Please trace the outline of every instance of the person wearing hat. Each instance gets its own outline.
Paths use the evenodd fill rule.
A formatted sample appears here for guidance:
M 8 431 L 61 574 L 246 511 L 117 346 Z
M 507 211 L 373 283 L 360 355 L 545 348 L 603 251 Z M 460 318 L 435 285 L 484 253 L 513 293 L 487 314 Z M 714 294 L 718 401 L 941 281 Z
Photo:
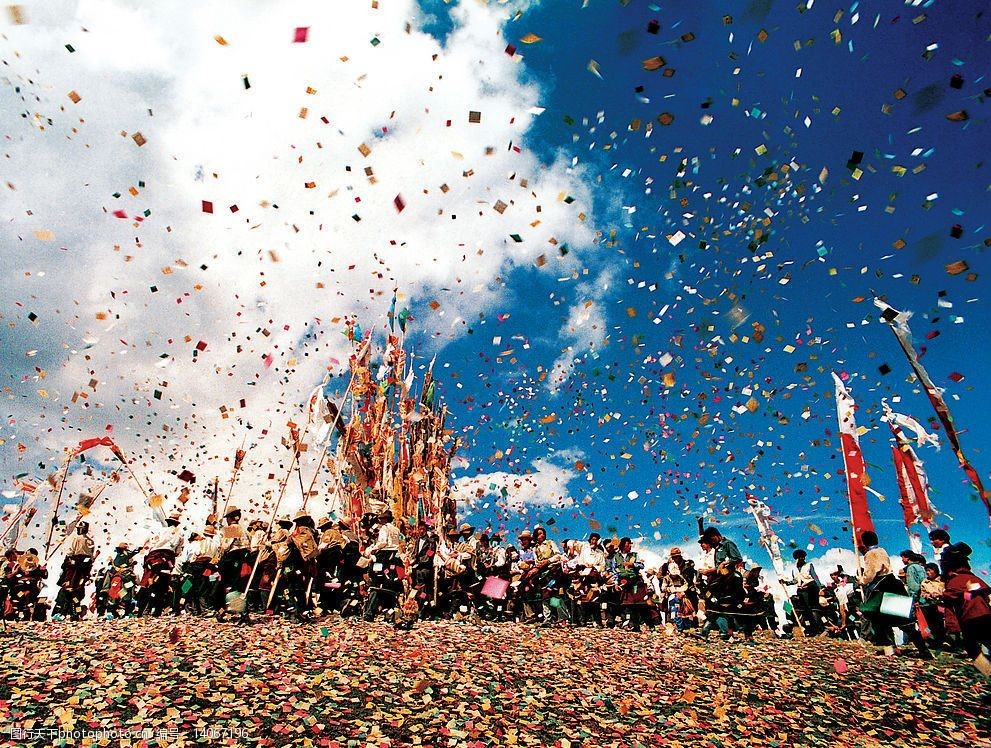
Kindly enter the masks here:
M 525 529 L 518 534 L 518 547 L 511 550 L 508 554 L 512 562 L 511 568 L 513 581 L 510 588 L 513 592 L 511 603 L 515 617 L 521 621 L 531 621 L 539 619 L 542 614 L 541 598 L 542 590 L 539 584 L 536 550 L 533 544 L 533 535 L 529 529 Z
M 319 549 L 312 517 L 304 510 L 300 510 L 291 521 L 296 527 L 289 533 L 285 543 L 285 555 L 279 559 L 280 565 L 276 575 L 277 585 L 270 597 L 281 598 L 285 593 L 292 606 L 293 615 L 297 621 L 307 620 L 309 604 L 308 596 L 316 570 L 316 560 Z M 282 553 L 281 548 L 276 551 L 277 558 Z M 284 519 L 281 524 L 287 524 Z
M 619 543 L 619 550 L 611 557 L 607 570 L 612 575 L 614 584 L 619 590 L 619 603 L 623 612 L 626 625 L 633 631 L 639 631 L 642 623 L 646 622 L 646 604 L 648 597 L 648 588 L 642 577 L 644 564 L 632 548 L 632 539 L 624 536 Z
M 37 548 L 29 548 L 25 551 L 20 553 L 14 549 L 10 549 L 5 556 L 6 562 L 0 570 L 0 611 L 9 603 L 9 612 L 14 618 L 25 620 L 44 621 L 47 613 L 47 606 L 39 602 L 43 582 L 48 576 L 47 569 L 39 563 Z
M 53 616 L 68 617 L 72 620 L 79 620 L 83 613 L 82 601 L 85 586 L 88 581 L 93 564 L 95 547 L 93 539 L 89 535 L 89 523 L 81 520 L 76 527 L 76 531 L 69 541 L 58 584 L 60 588 L 53 611 Z
M 541 590 L 543 623 L 550 624 L 552 617 L 561 621 L 568 611 L 560 605 L 562 588 L 563 564 L 565 557 L 557 543 L 547 537 L 547 533 L 542 525 L 534 525 L 533 534 L 534 549 L 536 557 L 536 566 Z M 557 598 L 557 602 L 552 606 L 551 597 Z
M 479 540 L 474 536 L 475 528 L 470 524 L 466 522 L 460 525 L 458 529 L 458 534 L 454 541 L 454 551 L 459 561 L 460 565 L 464 567 L 466 571 L 474 572 L 476 564 L 479 544 Z
M 394 523 L 394 516 L 390 509 L 386 509 L 379 516 L 379 526 L 376 541 L 365 550 L 365 556 L 373 559 L 371 578 L 369 584 L 369 594 L 363 615 L 365 621 L 373 621 L 383 605 L 392 608 L 397 604 L 398 594 L 402 592 L 402 584 L 397 575 L 397 569 L 401 567 L 399 551 L 403 539 L 400 530 Z
M 250 542 L 245 530 L 241 525 L 242 512 L 236 505 L 229 504 L 224 514 L 224 525 L 220 531 L 219 548 L 220 552 L 218 566 L 220 581 L 215 592 L 214 609 L 218 610 L 218 617 L 222 619 L 228 593 L 234 592 L 243 593 L 246 583 L 251 571 L 251 566 L 245 563 L 250 552 L 249 548 Z
M 181 596 L 183 600 L 182 607 L 191 615 L 204 615 L 214 601 L 213 586 L 216 582 L 217 572 L 216 562 L 221 552 L 215 526 L 208 522 L 204 528 L 202 534 L 193 533 L 187 547 L 183 568 L 184 576 L 180 584 Z
M 417 590 L 421 600 L 425 601 L 425 609 L 429 609 L 431 614 L 437 612 L 433 609 L 434 589 L 434 565 L 438 550 L 438 538 L 430 532 L 426 523 L 422 521 L 411 527 L 411 540 L 406 546 L 408 566 L 411 572 L 412 585 Z
M 281 566 L 289 555 L 290 540 L 293 529 L 293 522 L 287 513 L 277 518 L 271 531 L 268 536 L 267 546 L 263 552 L 263 561 L 274 553 L 276 563 Z
M 134 568 L 134 557 L 141 552 L 140 548 L 130 549 L 129 544 L 121 541 L 116 547 L 110 565 L 97 582 L 96 612 L 100 616 L 122 617 L 130 614 L 134 607 L 137 580 Z
M 182 547 L 184 539 L 179 529 L 181 516 L 176 512 L 166 519 L 164 529 L 155 535 L 142 547 L 147 552 L 144 561 L 144 568 L 137 600 L 137 614 L 141 616 L 150 611 L 153 616 L 160 616 L 169 600 L 168 593 L 177 556 Z
M 946 607 L 952 611 L 960 626 L 965 650 L 972 659 L 974 666 L 987 678 L 991 678 L 991 661 L 983 654 L 982 647 L 991 647 L 991 587 L 979 577 L 972 572 L 969 560 L 972 550 L 966 543 L 961 542 L 944 547 L 940 561 L 945 582 L 943 597 Z M 987 690 L 982 698 L 985 703 L 991 703 L 991 690 Z
M 275 518 L 270 529 L 266 532 L 265 523 L 257 520 L 248 524 L 252 550 L 257 556 L 258 566 L 256 574 L 257 588 L 249 591 L 249 607 L 270 612 L 284 608 L 288 581 L 284 576 L 284 565 L 290 554 L 293 522 L 289 514 L 282 514 Z M 248 563 L 254 563 L 255 557 L 249 554 Z M 261 525 L 257 530 L 251 531 L 256 522 Z
M 316 528 L 318 532 L 318 551 L 316 559 L 317 574 L 314 584 L 320 610 L 323 614 L 340 608 L 340 591 L 342 586 L 338 575 L 343 559 L 343 552 L 346 541 L 336 522 L 328 516 L 323 516 L 316 521 Z
M 822 586 L 813 565 L 807 562 L 807 552 L 802 549 L 797 549 L 792 553 L 796 564 L 795 574 L 787 583 L 796 585 L 796 592 L 792 599 L 795 615 L 803 617 L 804 623 L 803 631 L 809 636 L 817 636 L 825 630 L 819 607 L 819 594 Z
M 754 566 L 743 575 L 743 581 L 744 595 L 740 613 L 736 620 L 747 642 L 753 641 L 754 632 L 759 628 L 763 628 L 769 631 L 774 631 L 777 627 L 773 596 L 769 593 L 767 585 L 761 585 L 762 566 Z

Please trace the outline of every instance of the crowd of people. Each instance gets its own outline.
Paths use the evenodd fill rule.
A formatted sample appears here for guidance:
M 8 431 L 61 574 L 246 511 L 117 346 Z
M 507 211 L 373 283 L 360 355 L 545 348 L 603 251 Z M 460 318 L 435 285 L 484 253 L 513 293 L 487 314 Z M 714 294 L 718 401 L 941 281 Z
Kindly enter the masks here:
M 316 520 L 304 511 L 279 518 L 269 527 L 258 519 L 242 525 L 242 511 L 230 505 L 219 522 L 211 515 L 202 531 L 182 536 L 179 514 L 168 517 L 164 529 L 136 548 L 120 542 L 109 561 L 94 571 L 94 545 L 87 522 L 80 522 L 69 538 L 51 616 L 57 618 L 191 615 L 248 621 L 252 615 L 281 615 L 301 622 L 330 615 L 386 620 L 407 628 L 419 619 L 494 620 L 556 625 L 665 629 L 706 638 L 714 632 L 726 640 L 751 641 L 759 628 L 782 636 L 805 635 L 864 639 L 893 655 L 898 639 L 914 644 L 921 658 L 932 658 L 932 647 L 965 649 L 982 671 L 991 671 L 982 649 L 991 639 L 989 586 L 969 570 L 970 546 L 951 543 L 946 530 L 936 529 L 929 536 L 938 557 L 932 562 L 912 550 L 901 551 L 902 568 L 897 572 L 872 531 L 860 536 L 863 562 L 858 579 L 836 566 L 824 581 L 801 549 L 795 551 L 792 578 L 778 580 L 785 594 L 784 615 L 779 617 L 774 595 L 759 566 L 747 567 L 737 545 L 710 526 L 698 539 L 702 557 L 696 564 L 675 547 L 657 568 L 648 568 L 628 537 L 603 542 L 599 533 L 558 543 L 540 526 L 520 532 L 511 544 L 499 533 L 480 533 L 468 523 L 441 536 L 426 524 L 397 524 L 390 511 L 366 516 L 354 526 L 325 517 Z M 48 573 L 35 549 L 7 551 L 0 576 L 4 618 L 43 620 L 50 612 L 40 592 Z

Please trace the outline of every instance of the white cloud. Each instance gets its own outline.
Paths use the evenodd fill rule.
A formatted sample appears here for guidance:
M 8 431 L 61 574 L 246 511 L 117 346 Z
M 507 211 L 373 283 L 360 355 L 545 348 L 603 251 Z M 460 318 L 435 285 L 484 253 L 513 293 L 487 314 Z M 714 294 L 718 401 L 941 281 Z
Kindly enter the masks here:
M 603 300 L 613 280 L 614 270 L 606 269 L 597 278 L 594 284 L 581 284 L 577 290 L 578 301 L 571 307 L 568 319 L 558 332 L 558 339 L 567 344 L 553 364 L 545 385 L 551 393 L 559 392 L 571 376 L 571 371 L 576 361 L 588 354 L 597 355 L 598 350 L 602 348 L 607 337 L 607 321 Z
M 580 475 L 571 464 L 567 464 L 575 454 L 569 450 L 567 454 L 559 453 L 549 458 L 533 459 L 531 471 L 521 474 L 498 471 L 457 478 L 454 482 L 453 496 L 463 506 L 475 508 L 492 499 L 499 505 L 513 512 L 525 513 L 530 506 L 548 506 L 558 508 L 572 505 L 574 500 L 569 491 L 569 483 Z
M 453 9 L 456 27 L 442 44 L 420 30 L 417 4 L 399 1 L 348 7 L 319 3 L 229 5 L 141 4 L 95 0 L 84 4 L 28 5 L 28 25 L 8 28 L 8 83 L 0 87 L 0 107 L 6 121 L 5 199 L 0 210 L 6 304 L 1 308 L 11 390 L 2 465 L 9 475 L 57 467 L 63 448 L 111 427 L 118 444 L 139 457 L 137 471 L 171 499 L 180 486 L 168 473 L 188 466 L 203 481 L 230 475 L 230 457 L 247 429 L 250 452 L 236 494 L 249 510 L 287 469 L 287 452 L 277 443 L 308 393 L 328 368 L 340 373 L 347 355 L 339 318 L 358 313 L 365 327 L 383 323 L 394 286 L 415 306 L 417 329 L 449 337 L 452 321 L 493 305 L 500 288 L 491 279 L 547 256 L 547 272 L 570 271 L 594 236 L 577 215 L 591 204 L 588 189 L 562 158 L 545 164 L 529 146 L 528 134 L 541 93 L 509 54 L 499 28 L 506 9 L 467 2 Z M 545 482 L 531 496 L 566 495 L 567 471 L 544 461 L 534 466 Z M 307 43 L 292 44 L 294 30 L 309 27 Z M 566 241 L 575 250 L 563 258 L 555 248 Z M 308 483 L 316 464 L 312 457 L 302 472 Z M 481 112 L 481 123 L 469 123 L 470 111 Z

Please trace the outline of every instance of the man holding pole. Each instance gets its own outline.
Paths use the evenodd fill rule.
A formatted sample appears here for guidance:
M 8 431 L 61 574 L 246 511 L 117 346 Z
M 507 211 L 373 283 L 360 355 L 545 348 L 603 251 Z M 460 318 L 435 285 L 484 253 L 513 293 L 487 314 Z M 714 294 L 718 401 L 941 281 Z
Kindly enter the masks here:
M 288 554 L 283 563 L 282 572 L 286 581 L 296 620 L 302 622 L 307 620 L 310 593 L 316 569 L 316 558 L 319 552 L 313 519 L 304 509 L 295 515 L 293 522 L 296 526 L 289 538 Z
M 226 524 L 222 529 L 220 541 L 220 556 L 219 567 L 221 582 L 217 589 L 215 606 L 218 611 L 218 617 L 222 617 L 226 602 L 226 594 L 232 591 L 240 589 L 242 577 L 242 568 L 249 552 L 249 541 L 244 529 L 240 524 L 241 516 L 241 511 L 237 506 L 230 504 L 227 509 L 224 518 Z
M 144 571 L 140 584 L 137 612 L 140 617 L 150 610 L 154 617 L 160 616 L 168 600 L 168 594 L 171 582 L 171 577 L 177 555 L 183 545 L 183 538 L 179 529 L 180 516 L 177 512 L 166 519 L 166 527 L 150 539 L 144 547 L 147 552 L 144 561 Z
M 63 617 L 67 616 L 74 621 L 79 620 L 82 613 L 82 602 L 85 586 L 88 581 L 94 559 L 94 542 L 88 534 L 90 523 L 82 521 L 77 524 L 76 533 L 69 542 L 58 583 L 60 589 L 53 612 L 53 616 Z

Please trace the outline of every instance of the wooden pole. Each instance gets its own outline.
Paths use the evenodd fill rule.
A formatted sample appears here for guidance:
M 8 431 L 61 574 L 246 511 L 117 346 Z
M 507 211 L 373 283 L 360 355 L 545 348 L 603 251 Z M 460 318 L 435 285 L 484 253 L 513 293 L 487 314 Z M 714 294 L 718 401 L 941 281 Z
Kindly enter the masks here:
M 341 410 L 354 382 L 357 369 L 357 365 L 352 372 L 347 387 L 342 396 L 336 412 L 335 417 L 330 429 L 330 435 L 318 461 L 313 477 L 309 484 L 309 488 L 304 493 L 304 506 L 314 486 L 323 466 L 323 462 L 326 457 L 329 450 L 333 432 L 337 429 L 337 426 L 341 416 Z M 370 346 L 371 338 L 369 338 L 359 349 L 356 359 L 356 364 L 360 363 L 361 359 L 364 354 L 364 347 Z M 302 476 L 300 478 L 302 484 Z
M 217 520 L 220 521 L 223 517 L 227 509 L 237 477 L 244 460 L 238 461 L 236 451 L 235 458 L 235 464 L 229 488 L 225 497 L 223 511 L 217 513 Z M 242 451 L 246 440 L 247 434 L 245 434 L 238 452 Z
M 121 451 L 121 460 L 131 477 L 138 486 L 150 507 L 152 497 L 150 496 L 138 477 L 125 459 L 123 454 Z M 160 507 L 152 507 L 153 511 L 156 512 L 157 517 L 164 525 L 164 510 Z
M 51 525 L 46 544 L 45 561 L 46 563 L 49 557 L 49 552 L 55 528 L 57 524 L 58 511 L 67 478 L 68 471 L 72 460 L 72 456 L 68 456 L 59 488 L 51 521 Z
M 109 485 L 104 483 L 99 489 L 96 495 L 94 496 L 93 501 L 90 505 L 91 508 Z M 64 543 L 67 537 L 66 536 L 56 545 L 52 552 L 57 552 Z M 78 521 L 82 519 L 82 513 L 75 521 L 75 524 L 78 524 Z M 15 545 L 16 547 L 16 540 Z
M 294 469 L 299 456 L 299 450 L 294 448 L 293 457 L 289 469 L 281 483 L 280 492 L 273 509 L 266 531 L 266 537 L 270 533 L 276 518 L 278 510 L 287 487 L 291 473 Z M 259 551 L 256 556 L 244 593 L 246 597 L 254 580 L 260 561 L 261 554 Z M 248 601 L 245 600 L 245 606 Z

